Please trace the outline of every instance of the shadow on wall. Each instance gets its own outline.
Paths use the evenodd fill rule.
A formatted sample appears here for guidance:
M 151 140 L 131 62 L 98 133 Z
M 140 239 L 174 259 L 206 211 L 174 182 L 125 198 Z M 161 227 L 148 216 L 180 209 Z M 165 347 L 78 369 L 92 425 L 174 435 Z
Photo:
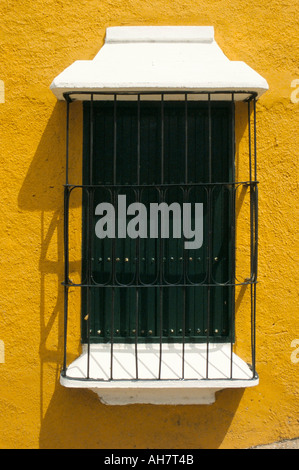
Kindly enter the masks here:
M 219 449 L 227 434 L 243 394 L 243 390 L 234 389 L 218 392 L 216 402 L 212 405 L 202 405 L 198 406 L 184 405 L 180 406 L 144 405 L 112 406 L 102 404 L 95 393 L 87 390 L 71 389 L 62 388 L 58 383 L 41 425 L 40 440 L 40 448 L 114 449 Z
M 42 423 L 44 411 L 44 398 L 46 390 L 44 386 L 46 367 L 55 368 L 56 383 L 58 383 L 63 361 L 64 335 L 64 292 L 62 283 L 64 276 L 63 211 L 63 186 L 65 182 L 65 153 L 66 141 L 65 137 L 66 119 L 66 103 L 57 102 L 45 129 L 18 196 L 18 204 L 20 209 L 24 211 L 34 211 L 40 213 L 40 256 L 39 260 L 40 278 L 40 345 L 39 349 L 40 361 L 40 419 Z M 81 154 L 77 156 L 72 163 L 73 170 L 77 171 L 76 165 L 80 163 Z M 73 265 L 71 269 L 76 270 L 78 266 Z
M 63 361 L 63 339 L 64 335 L 63 288 L 61 284 L 64 272 L 63 259 L 63 185 L 65 181 L 65 103 L 58 102 L 55 106 L 44 132 L 19 194 L 19 207 L 25 211 L 36 211 L 40 213 L 40 350 L 40 448 L 100 448 L 104 449 L 133 448 L 181 448 L 190 449 L 194 448 L 213 449 L 219 448 L 226 435 L 244 392 L 241 388 L 218 392 L 215 404 L 206 406 L 160 406 L 146 405 L 112 406 L 103 405 L 94 393 L 86 390 L 63 388 L 58 381 Z M 73 174 L 80 176 L 81 170 L 81 148 L 71 162 Z M 49 397 L 49 377 L 55 377 L 55 386 L 53 394 Z M 74 271 L 79 269 L 80 259 L 69 268 Z M 78 352 L 80 338 L 78 337 Z

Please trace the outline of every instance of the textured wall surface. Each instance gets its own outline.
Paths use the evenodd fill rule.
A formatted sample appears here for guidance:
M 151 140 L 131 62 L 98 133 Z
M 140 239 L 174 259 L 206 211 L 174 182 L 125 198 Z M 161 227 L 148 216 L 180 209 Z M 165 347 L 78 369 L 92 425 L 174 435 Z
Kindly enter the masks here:
M 298 23 L 296 3 L 288 0 L 231 0 L 183 0 L 100 0 L 79 1 L 61 0 L 3 0 L 0 4 L 1 29 L 0 36 L 0 77 L 6 90 L 0 105 L 0 127 L 1 205 L 0 222 L 1 250 L 0 273 L 0 334 L 1 346 L 0 369 L 0 448 L 245 448 L 299 436 L 298 396 L 299 350 L 298 291 L 298 140 L 299 83 L 298 56 Z M 61 285 L 63 277 L 63 197 L 65 141 L 65 104 L 57 102 L 49 88 L 53 78 L 76 59 L 92 59 L 103 43 L 106 27 L 120 25 L 214 25 L 217 43 L 230 59 L 244 61 L 267 79 L 270 89 L 257 104 L 258 135 L 258 178 L 260 182 L 259 269 L 257 324 L 257 368 L 260 378 L 260 386 L 245 390 L 226 390 L 219 393 L 215 404 L 208 406 L 161 406 L 139 405 L 112 407 L 102 405 L 92 392 L 65 389 L 58 383 L 63 354 L 63 291 Z M 71 333 L 71 345 L 74 358 L 78 352 L 79 319 Z M 80 171 L 80 155 L 72 153 L 72 172 Z M 80 131 L 80 120 L 71 123 Z M 71 270 L 78 269 L 75 258 Z

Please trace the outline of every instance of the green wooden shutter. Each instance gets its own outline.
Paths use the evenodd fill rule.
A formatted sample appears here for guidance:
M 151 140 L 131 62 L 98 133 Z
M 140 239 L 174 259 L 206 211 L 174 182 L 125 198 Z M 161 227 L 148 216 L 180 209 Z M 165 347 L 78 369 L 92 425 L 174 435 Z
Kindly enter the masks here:
M 217 184 L 232 181 L 233 161 L 231 154 L 231 109 L 229 104 L 212 102 L 211 107 L 211 164 L 209 168 L 208 107 L 207 103 L 189 102 L 187 108 L 184 102 L 163 102 L 163 127 L 160 102 L 141 101 L 139 110 L 136 102 L 119 101 L 116 108 L 113 102 L 93 103 L 93 149 L 92 182 L 89 178 L 90 136 L 90 103 L 84 103 L 83 183 L 95 185 L 92 194 L 92 213 L 91 280 L 93 285 L 90 289 L 90 333 L 92 342 L 110 342 L 112 330 L 114 342 L 134 342 L 136 327 L 138 332 L 138 342 L 148 342 L 163 341 L 180 341 L 184 333 L 186 342 L 205 341 L 208 333 L 212 342 L 230 340 L 230 328 L 233 303 L 231 280 L 234 259 L 231 229 L 234 212 L 231 185 Z M 202 202 L 204 209 L 204 241 L 201 248 L 194 250 L 184 250 L 184 240 L 171 237 L 163 240 L 148 238 L 134 240 L 129 237 L 99 240 L 94 234 L 94 227 L 98 217 L 94 215 L 94 208 L 101 202 L 114 203 L 119 194 L 126 195 L 127 206 L 137 198 L 148 208 L 148 225 L 149 221 L 149 203 L 161 203 L 161 196 L 169 205 L 173 202 Z M 83 223 L 82 278 L 86 279 L 88 259 L 87 206 L 87 192 L 83 190 Z M 87 340 L 87 288 L 82 287 L 82 341 Z M 208 301 L 210 305 L 209 329 L 207 333 L 207 317 Z M 211 238 L 208 244 L 208 218 L 211 223 Z M 208 263 L 211 263 L 211 278 L 207 279 Z M 113 280 L 113 265 L 116 270 Z M 195 186 L 196 182 L 204 185 Z

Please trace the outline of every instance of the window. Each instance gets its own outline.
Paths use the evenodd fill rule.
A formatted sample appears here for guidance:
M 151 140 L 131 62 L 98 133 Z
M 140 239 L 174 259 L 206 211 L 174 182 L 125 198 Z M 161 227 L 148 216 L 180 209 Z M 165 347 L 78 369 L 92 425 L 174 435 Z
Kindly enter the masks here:
M 137 403 L 178 404 L 213 403 L 217 389 L 255 386 L 259 382 L 255 362 L 255 319 L 256 315 L 258 188 L 256 166 L 256 101 L 268 88 L 267 82 L 243 62 L 231 62 L 216 44 L 213 27 L 108 27 L 104 46 L 92 61 L 77 61 L 55 78 L 50 87 L 57 98 L 66 101 L 66 180 L 64 194 L 64 240 L 65 262 L 64 291 L 64 357 L 60 381 L 63 386 L 85 388 L 95 391 L 104 403 L 116 404 Z M 77 106 L 72 107 L 72 101 L 83 101 L 83 169 L 81 182 L 73 181 L 69 174 L 71 137 L 70 122 L 76 121 Z M 72 233 L 73 199 L 77 201 L 80 193 L 80 229 L 82 250 L 79 282 L 74 282 L 70 275 L 70 237 Z M 68 336 L 76 336 L 69 320 L 77 322 L 81 317 L 81 355 L 68 364 Z M 240 329 L 245 347 L 244 360 L 237 354 L 235 346 Z M 249 294 L 248 313 L 245 317 L 238 309 L 246 290 Z M 82 297 L 71 304 L 79 310 L 73 316 L 70 312 L 70 294 L 79 291 Z M 240 235 L 241 259 L 246 261 L 248 272 L 238 272 Z M 245 137 L 241 147 L 236 140 L 236 130 Z M 246 220 L 242 226 L 243 211 Z M 238 233 L 240 219 L 242 230 Z

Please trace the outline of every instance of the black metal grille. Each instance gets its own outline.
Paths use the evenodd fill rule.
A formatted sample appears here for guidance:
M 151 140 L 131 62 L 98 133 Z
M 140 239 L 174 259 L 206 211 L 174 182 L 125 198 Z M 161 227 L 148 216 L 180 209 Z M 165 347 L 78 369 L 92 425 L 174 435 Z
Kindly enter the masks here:
M 233 92 L 221 92 L 221 96 L 226 95 L 231 107 L 231 117 L 230 148 L 232 172 L 227 181 L 214 181 L 212 177 L 212 129 L 211 110 L 218 93 L 195 93 L 206 99 L 208 118 L 208 180 L 200 183 L 188 182 L 188 96 L 196 94 L 188 91 L 183 93 L 126 93 L 74 92 L 64 94 L 67 103 L 66 142 L 66 179 L 64 193 L 64 249 L 65 253 L 64 310 L 65 333 L 64 338 L 64 362 L 62 374 L 67 377 L 67 337 L 69 289 L 79 287 L 84 294 L 86 307 L 85 338 L 87 346 L 87 369 L 86 379 L 90 379 L 90 346 L 93 341 L 91 337 L 91 294 L 93 289 L 102 288 L 111 289 L 111 326 L 108 337 L 111 357 L 110 379 L 113 380 L 113 364 L 114 344 L 120 341 L 115 330 L 114 306 L 116 289 L 133 288 L 136 295 L 135 324 L 130 336 L 131 342 L 135 343 L 136 375 L 138 380 L 138 345 L 140 340 L 139 311 L 139 299 L 141 295 L 141 289 L 155 289 L 158 299 L 157 324 L 155 339 L 160 346 L 160 357 L 158 378 L 161 379 L 162 343 L 166 341 L 163 322 L 163 296 L 168 289 L 181 288 L 183 302 L 181 327 L 179 339 L 176 335 L 175 340 L 181 343 L 182 351 L 182 368 L 181 379 L 184 379 L 184 362 L 185 345 L 191 340 L 186 329 L 186 297 L 189 288 L 205 289 L 207 296 L 207 305 L 203 328 L 199 339 L 206 344 L 206 379 L 209 379 L 209 346 L 211 342 L 224 341 L 222 337 L 211 331 L 211 311 L 212 293 L 214 289 L 230 288 L 231 313 L 228 319 L 226 339 L 231 345 L 231 371 L 230 376 L 232 380 L 232 355 L 235 338 L 234 298 L 236 286 L 249 286 L 251 307 L 251 338 L 252 378 L 256 377 L 255 360 L 256 286 L 257 280 L 258 214 L 258 187 L 256 163 L 256 94 L 244 93 L 244 99 L 247 103 L 248 117 L 248 179 L 244 181 L 235 181 L 235 97 Z M 117 273 L 117 258 L 115 240 L 111 247 L 111 272 L 108 280 L 99 282 L 93 278 L 93 261 L 92 257 L 95 191 L 104 189 L 109 195 L 111 201 L 116 207 L 116 198 L 120 190 L 127 189 L 126 185 L 117 182 L 116 171 L 117 123 L 116 117 L 119 98 L 133 98 L 137 99 L 137 181 L 130 185 L 136 202 L 142 201 L 142 192 L 147 188 L 155 189 L 159 203 L 165 200 L 165 192 L 174 187 L 181 192 L 183 201 L 187 202 L 191 190 L 200 188 L 205 194 L 207 205 L 207 250 L 205 275 L 199 280 L 192 280 L 188 270 L 189 261 L 187 252 L 182 250 L 180 279 L 175 282 L 168 282 L 165 275 L 163 240 L 159 239 L 157 266 L 155 279 L 151 283 L 142 281 L 141 272 L 140 240 L 136 239 L 135 266 L 134 276 L 130 281 L 120 282 Z M 148 97 L 160 95 L 161 129 L 161 181 L 157 184 L 142 184 L 140 177 L 140 105 L 142 97 Z M 165 182 L 164 173 L 164 109 L 167 98 L 173 98 L 175 94 L 183 100 L 185 108 L 185 170 L 184 181 L 180 183 Z M 72 184 L 69 180 L 69 140 L 70 104 L 77 94 L 86 95 L 86 100 L 90 101 L 89 158 L 89 176 L 87 184 Z M 113 181 L 109 184 L 93 184 L 94 134 L 94 103 L 97 98 L 104 99 L 109 96 L 113 98 L 114 122 Z M 228 278 L 218 281 L 213 274 L 212 219 L 213 194 L 217 191 L 225 192 L 231 212 L 230 235 L 230 255 L 231 263 Z M 80 283 L 74 283 L 69 278 L 69 221 L 70 199 L 75 189 L 81 190 L 86 203 L 85 211 L 86 239 L 85 249 L 87 263 Z M 250 193 L 250 274 L 246 280 L 240 281 L 235 272 L 236 228 L 235 211 L 236 195 L 239 188 L 248 188 Z M 251 115 L 253 109 L 253 125 Z

